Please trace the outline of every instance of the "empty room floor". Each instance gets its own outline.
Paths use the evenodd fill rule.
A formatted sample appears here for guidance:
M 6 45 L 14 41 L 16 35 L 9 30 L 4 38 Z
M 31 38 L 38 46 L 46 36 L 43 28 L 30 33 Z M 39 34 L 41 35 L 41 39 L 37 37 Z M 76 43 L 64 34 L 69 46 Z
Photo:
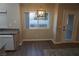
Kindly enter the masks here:
M 18 47 L 19 48 L 15 51 L 13 51 L 11 52 L 12 51 L 7 52 L 7 56 L 43 56 L 44 55 L 43 50 L 46 49 L 52 49 L 52 41 L 25 41 L 27 42 L 23 42 L 22 46 Z
M 56 45 L 52 43 L 54 42 L 50 41 L 26 41 L 24 42 L 23 42 L 22 46 L 18 47 L 19 48 L 15 51 L 6 51 L 8 57 L 9 56 L 79 56 L 79 43 L 68 43 L 60 44 Z

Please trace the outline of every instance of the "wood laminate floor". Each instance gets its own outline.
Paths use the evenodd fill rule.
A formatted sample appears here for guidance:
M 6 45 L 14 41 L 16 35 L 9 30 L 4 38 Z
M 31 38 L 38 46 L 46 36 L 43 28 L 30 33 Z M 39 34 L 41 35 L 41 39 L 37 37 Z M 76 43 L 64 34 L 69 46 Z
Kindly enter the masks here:
M 59 55 L 72 55 L 73 57 L 74 55 L 79 55 L 79 43 L 63 43 L 63 44 L 56 44 L 57 45 L 53 44 L 53 42 L 52 41 L 26 41 L 26 42 L 23 42 L 22 46 L 18 47 L 18 49 L 16 51 L 13 51 L 13 52 L 6 52 L 7 53 L 7 56 L 47 56 L 48 55 L 51 56 L 51 55 L 58 55 L 59 56 Z M 61 54 L 61 51 L 63 54 Z M 74 52 L 73 51 L 74 51 Z M 72 52 L 73 52 L 73 53 Z
M 52 41 L 26 41 L 28 42 L 23 42 L 22 46 L 21 47 L 17 47 L 19 48 L 15 51 L 11 52 L 7 52 L 7 56 L 43 56 L 44 55 L 43 50 L 46 49 L 52 49 L 52 43 L 53 45 Z

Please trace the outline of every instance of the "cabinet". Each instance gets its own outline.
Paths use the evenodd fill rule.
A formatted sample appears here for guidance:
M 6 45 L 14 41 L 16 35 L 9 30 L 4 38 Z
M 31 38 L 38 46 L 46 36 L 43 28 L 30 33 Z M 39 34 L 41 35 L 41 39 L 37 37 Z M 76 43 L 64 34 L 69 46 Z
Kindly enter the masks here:
M 2 40 L 3 41 L 5 41 L 2 43 L 5 43 L 5 50 L 13 50 L 17 49 L 17 48 L 19 45 L 19 40 L 18 33 L 14 35 L 0 35 L 0 41 L 1 39 L 0 44 Z
M 8 27 L 7 18 L 7 4 L 0 4 L 0 28 L 7 28 Z
M 5 50 L 14 50 L 15 48 L 14 49 L 14 44 L 13 35 L 2 35 L 2 37 L 1 38 L 6 41 Z
M 19 28 L 19 23 L 20 17 L 19 14 L 20 16 L 19 11 L 19 4 L 18 3 L 10 4 L 6 3 L 2 3 L 1 5 L 0 3 L 0 28 Z
M 19 19 L 20 21 L 20 17 L 19 4 L 18 3 L 14 3 L 12 4 L 7 4 L 7 17 L 8 23 L 7 21 L 8 25 L 8 28 L 19 28 L 19 21 L 20 23 Z

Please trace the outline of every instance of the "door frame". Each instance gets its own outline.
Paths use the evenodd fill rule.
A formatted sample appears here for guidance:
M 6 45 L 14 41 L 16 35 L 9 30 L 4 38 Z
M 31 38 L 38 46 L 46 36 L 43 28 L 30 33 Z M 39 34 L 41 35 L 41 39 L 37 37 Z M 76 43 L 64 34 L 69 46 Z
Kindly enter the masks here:
M 77 16 L 77 14 L 78 16 L 77 11 L 65 10 L 64 10 L 63 14 L 62 27 L 62 41 L 67 42 L 71 42 L 76 41 L 76 37 L 77 29 L 78 20 Z M 68 18 L 67 20 L 68 16 L 67 18 L 68 14 L 74 14 L 75 16 L 74 17 L 73 30 L 72 35 L 72 39 L 69 41 L 64 39 L 64 37 L 66 33 L 66 31 L 64 31 L 63 30 L 63 26 L 65 26 L 67 25 L 67 22 Z M 65 30 L 68 28 L 66 27 L 66 29 Z

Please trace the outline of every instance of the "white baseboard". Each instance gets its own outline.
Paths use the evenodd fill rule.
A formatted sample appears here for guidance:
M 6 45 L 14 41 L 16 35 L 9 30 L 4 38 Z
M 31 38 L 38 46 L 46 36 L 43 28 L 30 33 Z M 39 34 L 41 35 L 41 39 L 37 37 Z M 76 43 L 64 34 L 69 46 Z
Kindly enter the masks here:
M 51 39 L 24 39 L 20 42 L 19 46 L 21 46 L 24 41 L 42 41 L 49 40 L 53 40 Z
M 55 44 L 61 44 L 63 42 L 57 42 L 53 40 L 51 41 Z
M 22 40 L 19 44 L 19 46 L 22 46 L 23 41 Z
M 70 41 L 72 42 L 65 41 L 57 42 L 53 40 L 51 41 L 55 44 L 57 44 L 68 43 L 79 43 L 79 41 Z
M 49 40 L 53 40 L 51 39 L 23 39 L 23 41 L 40 41 Z

